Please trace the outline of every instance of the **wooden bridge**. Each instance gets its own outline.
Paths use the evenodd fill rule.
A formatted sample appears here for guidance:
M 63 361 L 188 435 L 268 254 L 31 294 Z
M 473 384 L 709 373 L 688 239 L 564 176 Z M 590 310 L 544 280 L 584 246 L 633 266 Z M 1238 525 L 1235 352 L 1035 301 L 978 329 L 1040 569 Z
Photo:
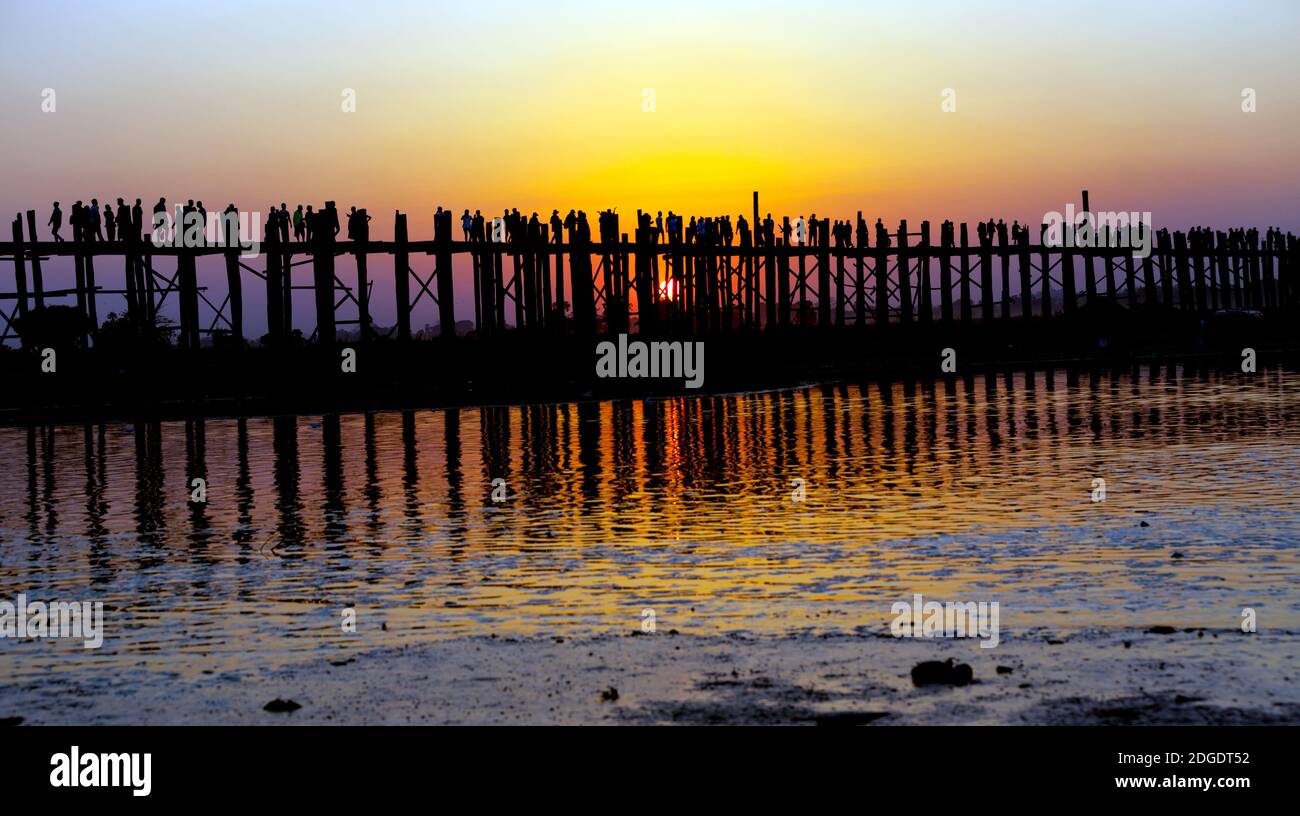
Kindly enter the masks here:
M 906 220 L 868 246 L 833 245 L 829 221 L 818 221 L 807 245 L 790 241 L 790 218 L 774 230 L 759 220 L 756 192 L 752 219 L 737 242 L 661 240 L 658 229 L 639 213 L 632 235 L 619 230 L 617 214 L 602 215 L 605 240 L 591 241 L 589 229 L 554 234 L 548 224 L 506 240 L 454 240 L 452 211 L 436 214 L 432 241 L 409 241 L 407 214 L 395 213 L 393 241 L 337 241 L 332 230 L 316 229 L 310 242 L 290 242 L 287 227 L 269 230 L 253 265 L 234 246 L 158 246 L 138 232 L 118 241 L 38 241 L 34 210 L 13 219 L 11 242 L 0 242 L 0 259 L 14 263 L 14 291 L 0 293 L 0 340 L 25 340 L 21 328 L 32 311 L 72 298 L 84 325 L 80 344 L 94 346 L 98 334 L 97 297 L 123 295 L 127 312 L 154 327 L 169 296 L 179 300 L 179 347 L 198 350 L 203 333 L 244 340 L 243 286 L 248 278 L 265 287 L 269 345 L 286 343 L 292 332 L 292 293 L 303 288 L 314 292 L 316 324 L 309 338 L 322 345 L 335 343 L 340 325 L 358 325 L 361 343 L 378 339 L 371 320 L 368 257 L 387 254 L 394 260 L 397 324 L 386 334 L 410 341 L 412 309 L 428 297 L 437 307 L 441 336 L 456 335 L 453 259 L 467 254 L 472 262 L 473 323 L 480 338 L 517 330 L 584 335 L 625 331 L 692 336 L 715 332 L 924 323 L 962 324 L 974 321 L 1048 320 L 1101 301 L 1128 307 L 1156 306 L 1201 312 L 1225 308 L 1276 309 L 1300 306 L 1300 260 L 1296 236 L 1267 230 L 1262 241 L 1257 230 L 1209 233 L 1156 232 L 1149 257 L 1135 258 L 1130 248 L 1087 248 L 1031 243 L 1028 229 L 1008 240 L 1003 232 L 972 244 L 967 223 L 946 227 L 935 244 L 928 220 L 913 231 Z M 220 298 L 197 282 L 197 258 L 224 257 L 227 289 Z M 72 256 L 76 286 L 50 290 L 43 287 L 42 261 Z M 354 258 L 357 285 L 346 285 L 335 269 L 339 256 Z M 294 269 L 311 265 L 311 284 L 294 283 Z M 122 283 L 121 289 L 101 286 L 106 273 Z M 859 211 L 858 234 L 867 232 Z

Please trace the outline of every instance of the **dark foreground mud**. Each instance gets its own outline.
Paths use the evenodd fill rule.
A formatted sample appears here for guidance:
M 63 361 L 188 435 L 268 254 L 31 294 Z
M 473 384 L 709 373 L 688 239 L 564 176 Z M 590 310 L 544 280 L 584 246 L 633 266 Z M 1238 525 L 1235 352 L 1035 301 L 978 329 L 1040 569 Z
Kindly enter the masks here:
M 146 685 L 133 678 L 74 681 L 67 677 L 0 687 L 0 717 L 23 717 L 23 724 L 542 723 L 581 724 L 618 723 L 870 725 L 913 724 L 1300 724 L 1300 667 L 1296 667 L 1295 633 L 1177 630 L 1169 634 L 1141 631 L 1005 633 L 998 647 L 982 650 L 976 641 L 895 639 L 877 634 L 791 637 L 695 636 L 664 633 L 572 639 L 469 638 L 374 652 L 350 652 L 277 671 L 184 678 L 163 676 Z M 973 682 L 960 686 L 914 684 L 911 671 L 919 662 L 951 658 L 972 668 Z

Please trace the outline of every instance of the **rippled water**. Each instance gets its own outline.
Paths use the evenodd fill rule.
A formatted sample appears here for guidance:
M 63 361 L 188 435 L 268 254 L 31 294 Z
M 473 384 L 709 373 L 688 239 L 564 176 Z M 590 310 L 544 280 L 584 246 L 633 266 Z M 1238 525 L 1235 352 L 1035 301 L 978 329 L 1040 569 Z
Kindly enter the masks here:
M 885 627 L 893 603 L 919 592 L 934 600 L 1000 601 L 1003 630 L 1044 626 L 1237 626 L 1243 606 L 1256 608 L 1261 627 L 1300 628 L 1300 374 L 1277 370 L 1246 375 L 1145 367 L 1108 373 L 1022 372 L 923 382 L 827 385 L 772 392 L 679 399 L 295 417 L 0 429 L 0 599 L 104 601 L 106 644 L 92 653 L 70 642 L 0 640 L 0 680 L 71 669 L 196 671 L 278 664 L 317 650 L 363 649 L 469 634 L 572 636 L 637 628 L 650 608 L 660 630 L 783 632 Z M 207 480 L 207 504 L 189 501 L 194 478 Z M 356 609 L 357 633 L 340 630 L 343 609 Z M 506 501 L 493 502 L 493 479 L 505 479 Z M 1092 501 L 1097 478 L 1105 479 L 1106 500 Z M 796 479 L 803 480 L 805 500 L 794 501 Z

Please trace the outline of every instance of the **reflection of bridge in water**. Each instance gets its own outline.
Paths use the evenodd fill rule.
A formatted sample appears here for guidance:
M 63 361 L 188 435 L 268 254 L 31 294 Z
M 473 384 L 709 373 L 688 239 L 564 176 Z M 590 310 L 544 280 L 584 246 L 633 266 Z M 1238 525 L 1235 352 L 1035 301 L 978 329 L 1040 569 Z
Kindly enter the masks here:
M 599 526 L 583 538 L 652 534 L 666 504 L 678 510 L 720 496 L 746 501 L 787 495 L 790 475 L 804 476 L 830 490 L 838 484 L 870 485 L 874 511 L 888 522 L 876 532 L 884 536 L 950 529 L 959 518 L 941 519 L 936 527 L 907 509 L 918 494 L 939 498 L 1001 470 L 1000 462 L 1036 449 L 1053 477 L 1071 469 L 1087 472 L 1088 445 L 1146 448 L 1260 439 L 1295 425 L 1287 399 L 1296 379 L 1275 369 L 1247 376 L 1173 365 L 1116 371 L 1032 370 L 856 385 L 837 384 L 751 394 L 334 415 L 46 426 L 0 429 L 0 454 L 26 466 L 8 471 L 0 517 L 11 540 L 46 541 L 66 533 L 109 547 L 115 535 L 160 543 L 179 537 L 195 545 L 244 548 L 262 544 L 253 530 L 273 530 L 281 554 L 303 547 L 430 531 L 467 544 L 488 525 L 509 538 L 545 536 L 546 519 Z M 494 478 L 507 480 L 510 506 L 524 515 L 490 514 Z M 188 486 L 203 478 L 214 500 L 192 503 Z M 1205 405 L 1228 392 L 1242 396 L 1216 403 L 1208 420 Z M 829 509 L 838 500 L 825 495 L 812 503 Z M 58 489 L 72 481 L 86 486 L 85 493 Z M 724 524 L 710 532 L 724 539 L 733 533 Z

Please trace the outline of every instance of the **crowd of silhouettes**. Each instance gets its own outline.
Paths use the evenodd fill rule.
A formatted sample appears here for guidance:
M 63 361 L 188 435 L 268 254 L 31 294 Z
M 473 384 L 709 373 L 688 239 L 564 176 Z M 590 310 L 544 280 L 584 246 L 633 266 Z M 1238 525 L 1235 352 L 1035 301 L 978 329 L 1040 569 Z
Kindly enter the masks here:
M 78 199 L 69 210 L 68 221 L 74 241 L 93 242 L 106 242 L 125 241 L 143 236 L 145 230 L 141 200 L 137 198 L 133 207 L 127 204 L 123 198 L 116 198 L 116 209 L 110 201 L 101 208 L 97 198 L 92 198 L 88 206 Z M 47 225 L 55 242 L 64 242 L 64 238 L 60 233 L 64 223 L 64 214 L 57 200 L 52 206 Z
M 66 219 L 74 240 L 86 242 L 115 242 L 146 239 L 152 232 L 165 240 L 183 233 L 188 246 L 208 241 L 208 212 L 201 200 L 188 199 L 180 208 L 179 223 L 171 219 L 165 197 L 160 197 L 152 209 L 152 220 L 146 224 L 140 197 L 131 205 L 121 197 L 101 207 L 97 198 L 73 203 Z M 638 228 L 650 231 L 655 244 L 702 246 L 773 246 L 777 244 L 778 225 L 770 213 L 752 226 L 741 213 L 733 224 L 731 216 L 687 216 L 671 211 L 641 212 Z M 570 209 L 563 218 L 555 208 L 546 222 L 535 211 L 527 218 L 516 208 L 504 210 L 499 219 L 488 219 L 478 210 L 463 209 L 460 221 L 462 239 L 467 242 L 562 242 L 591 242 L 592 236 L 585 211 Z M 291 212 L 285 203 L 268 207 L 265 225 L 267 237 L 284 242 L 310 242 L 319 237 L 336 238 L 342 229 L 334 201 L 321 208 L 300 204 Z M 778 228 L 784 245 L 819 246 L 824 234 L 835 249 L 871 248 L 869 225 L 859 213 L 856 221 L 821 219 L 814 213 L 807 218 L 783 219 Z M 1255 247 L 1276 252 L 1294 244 L 1295 236 L 1278 228 L 1267 228 L 1261 245 L 1259 229 L 1194 227 L 1186 232 L 1189 249 L 1225 248 L 1236 252 Z M 976 223 L 976 237 L 979 247 L 1028 245 L 1032 242 L 1029 226 L 990 219 Z M 218 219 L 217 240 L 229 247 L 238 243 L 238 210 L 230 203 Z M 354 206 L 346 215 L 347 240 L 368 242 L 370 215 Z M 597 213 L 599 242 L 614 244 L 621 239 L 615 208 Z M 55 242 L 63 242 L 64 211 L 56 200 L 46 223 Z M 881 219 L 876 219 L 874 247 L 888 249 L 892 243 L 891 234 Z M 954 222 L 946 219 L 940 226 L 939 245 L 957 246 Z M 1168 228 L 1154 232 L 1157 245 L 1171 246 Z M 1098 242 L 1105 245 L 1109 238 L 1108 227 L 1098 226 Z M 452 212 L 439 207 L 436 217 L 451 223 Z
M 93 242 L 115 242 L 145 239 L 152 236 L 161 242 L 170 242 L 174 236 L 182 238 L 187 245 L 205 245 L 213 238 L 221 245 L 233 246 L 239 242 L 239 211 L 232 202 L 215 218 L 216 236 L 209 232 L 208 211 L 201 200 L 188 199 L 181 207 L 178 219 L 172 219 L 166 198 L 161 196 L 152 207 L 150 222 L 144 221 L 144 209 L 140 197 L 131 206 L 122 197 L 101 207 L 97 198 L 91 198 L 89 205 L 78 199 L 71 207 L 66 220 L 74 241 Z M 291 240 L 307 243 L 317 236 L 328 235 L 337 237 L 341 229 L 337 208 L 332 200 L 319 209 L 299 204 L 291 214 L 286 203 L 268 206 L 265 224 L 266 234 L 287 243 Z M 365 210 L 353 206 L 347 214 L 347 238 L 356 241 L 369 241 L 369 223 L 372 219 Z M 54 242 L 63 242 L 64 210 L 57 200 L 52 206 L 47 224 Z

